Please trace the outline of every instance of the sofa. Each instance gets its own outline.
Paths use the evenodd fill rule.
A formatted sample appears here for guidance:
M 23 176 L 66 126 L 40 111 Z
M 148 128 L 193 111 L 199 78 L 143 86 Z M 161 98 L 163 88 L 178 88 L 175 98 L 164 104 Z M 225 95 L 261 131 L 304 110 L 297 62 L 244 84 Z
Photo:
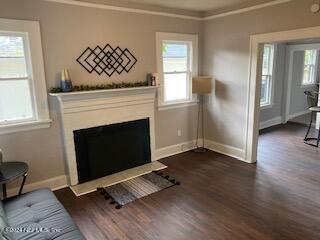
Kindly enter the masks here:
M 1 201 L 0 202 L 0 223 L 1 235 L 0 239 L 9 240 L 47 240 L 51 239 L 60 240 L 84 240 L 85 238 L 76 226 L 70 216 L 62 205 L 57 199 L 50 189 L 40 189 Z

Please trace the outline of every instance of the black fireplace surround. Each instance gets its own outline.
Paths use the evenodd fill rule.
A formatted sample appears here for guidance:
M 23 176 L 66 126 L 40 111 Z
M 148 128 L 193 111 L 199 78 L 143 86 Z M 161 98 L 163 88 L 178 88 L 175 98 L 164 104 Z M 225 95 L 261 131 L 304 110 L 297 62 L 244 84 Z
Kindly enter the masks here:
M 149 118 L 145 119 L 96 127 L 74 131 L 74 137 L 79 184 L 102 177 L 151 162 L 150 138 L 149 123 Z

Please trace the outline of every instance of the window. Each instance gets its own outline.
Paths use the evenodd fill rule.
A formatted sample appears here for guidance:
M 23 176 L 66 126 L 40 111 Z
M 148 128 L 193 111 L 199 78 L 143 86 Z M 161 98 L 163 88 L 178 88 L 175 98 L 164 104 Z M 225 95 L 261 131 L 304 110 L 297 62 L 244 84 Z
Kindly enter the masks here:
M 304 53 L 304 61 L 303 72 L 302 85 L 310 85 L 315 84 L 316 80 L 316 74 L 317 54 L 317 50 L 305 50 Z
M 271 105 L 272 97 L 272 87 L 273 75 L 274 55 L 274 45 L 268 44 L 264 44 L 263 55 L 262 70 L 261 87 L 260 106 L 266 106 Z
M 162 43 L 163 65 L 164 93 L 164 101 L 167 102 L 183 100 L 187 100 L 190 98 L 189 93 L 189 86 L 191 74 L 190 57 L 190 43 L 174 42 L 167 41 Z
M 161 87 L 159 97 L 159 106 L 176 106 L 196 103 L 193 99 L 191 88 L 192 88 L 192 77 L 197 75 L 197 35 L 163 33 L 157 33 L 157 62 L 160 85 Z
M 32 129 L 40 127 L 47 127 L 50 121 L 48 113 L 46 92 L 43 65 L 39 26 L 38 22 L 0 19 L 0 133 L 6 133 Z
M 0 33 L 0 102 L 1 106 L 0 111 L 0 123 L 4 124 L 8 122 L 18 122 L 34 120 L 35 118 L 30 82 L 30 78 L 28 71 L 30 67 L 29 56 L 25 50 L 26 40 L 26 36 L 22 34 Z

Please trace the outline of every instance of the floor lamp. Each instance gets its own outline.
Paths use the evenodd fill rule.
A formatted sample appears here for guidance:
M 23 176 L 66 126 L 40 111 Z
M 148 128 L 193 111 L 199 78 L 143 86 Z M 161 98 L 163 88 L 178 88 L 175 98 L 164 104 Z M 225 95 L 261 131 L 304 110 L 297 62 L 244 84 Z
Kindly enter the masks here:
M 204 147 L 204 113 L 203 109 L 204 101 L 204 95 L 206 94 L 210 94 L 212 91 L 212 84 L 213 78 L 208 76 L 197 76 L 199 77 L 194 77 L 192 83 L 192 93 L 194 94 L 198 94 L 199 98 L 198 114 L 197 123 L 197 136 L 195 145 L 194 150 L 194 152 L 205 152 L 206 150 Z M 198 142 L 199 136 L 199 132 L 200 114 L 200 110 L 201 112 L 201 120 L 202 128 L 201 126 L 202 134 L 202 146 L 199 146 Z

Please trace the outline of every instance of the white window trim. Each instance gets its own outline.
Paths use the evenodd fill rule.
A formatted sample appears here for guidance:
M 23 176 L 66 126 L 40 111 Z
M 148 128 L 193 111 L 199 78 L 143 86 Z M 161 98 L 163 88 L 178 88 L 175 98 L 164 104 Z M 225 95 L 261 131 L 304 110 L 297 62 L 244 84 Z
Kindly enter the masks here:
M 260 106 L 260 110 L 269 109 L 274 107 L 274 103 L 270 103 L 268 104 L 264 104 Z
M 267 90 L 268 92 L 268 101 L 266 102 L 260 103 L 260 105 L 261 109 L 265 109 L 273 105 L 273 91 L 274 93 L 273 88 L 274 84 L 273 83 L 274 77 L 272 72 L 272 75 L 267 75 L 270 76 L 269 83 L 269 89 Z
M 271 83 L 270 90 L 270 99 L 269 103 L 261 104 L 260 105 L 260 110 L 272 108 L 274 105 L 274 90 L 275 82 L 274 82 L 276 70 L 277 62 L 277 44 L 270 44 L 268 45 L 273 45 L 273 65 L 271 78 L 270 85 Z
M 302 88 L 307 88 L 317 85 L 318 72 L 319 60 L 319 49 L 307 49 L 304 51 L 309 50 L 315 50 L 316 52 L 316 57 L 314 67 L 315 68 L 314 71 L 313 82 L 311 83 L 304 83 L 303 81 L 304 75 L 304 71 L 302 71 L 301 89 Z M 303 68 L 304 70 L 305 63 L 303 60 Z M 305 59 L 305 54 L 304 56 L 304 61 Z
M 33 81 L 30 85 L 31 85 L 32 89 L 31 91 L 34 95 L 34 102 L 33 100 L 35 115 L 36 119 L 28 121 L 3 124 L 0 125 L 0 134 L 6 134 L 15 132 L 31 130 L 41 128 L 45 128 L 50 127 L 50 123 L 52 122 L 49 117 L 48 103 L 47 96 L 47 91 L 45 79 L 45 75 L 44 68 L 42 47 L 40 30 L 40 26 L 39 22 L 35 21 L 16 20 L 8 19 L 4 19 L 0 18 L 0 32 L 16 32 L 25 33 L 29 41 L 29 48 L 25 50 L 29 52 L 31 60 L 32 77 Z
M 191 106 L 196 105 L 198 101 L 196 95 L 192 94 L 192 77 L 198 76 L 198 35 L 192 34 L 184 34 L 172 33 L 156 32 L 156 50 L 157 66 L 157 70 L 159 78 L 159 83 L 160 87 L 158 91 L 158 110 L 166 110 L 175 108 Z M 165 41 L 175 41 L 192 42 L 192 75 L 190 78 L 189 88 L 191 99 L 185 100 L 168 102 L 164 102 L 163 89 L 163 84 L 164 80 L 163 77 L 164 73 L 163 72 L 162 49 L 162 43 Z

